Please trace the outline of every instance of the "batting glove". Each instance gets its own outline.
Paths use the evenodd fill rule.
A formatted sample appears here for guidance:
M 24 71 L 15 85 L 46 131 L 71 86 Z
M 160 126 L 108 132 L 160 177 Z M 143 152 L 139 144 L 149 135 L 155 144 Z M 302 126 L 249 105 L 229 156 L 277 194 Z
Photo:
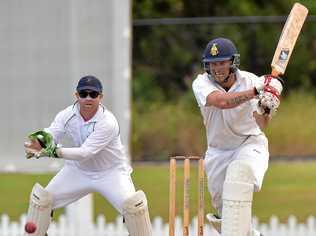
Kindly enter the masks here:
M 283 80 L 277 77 L 275 77 L 271 75 L 265 75 L 258 78 L 264 78 L 265 84 L 265 85 L 262 90 L 259 91 L 258 98 L 259 98 L 257 110 L 258 114 L 274 114 L 277 110 L 280 104 L 280 96 L 282 92 L 283 88 Z

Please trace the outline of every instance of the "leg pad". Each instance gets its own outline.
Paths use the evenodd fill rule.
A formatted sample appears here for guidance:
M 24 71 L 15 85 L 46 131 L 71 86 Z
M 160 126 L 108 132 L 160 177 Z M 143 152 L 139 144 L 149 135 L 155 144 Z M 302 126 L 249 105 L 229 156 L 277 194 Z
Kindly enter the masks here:
M 48 191 L 43 188 L 40 184 L 36 183 L 33 188 L 30 196 L 30 200 L 28 212 L 27 217 L 26 224 L 30 222 L 35 224 L 36 228 L 35 232 L 30 234 L 26 232 L 25 231 L 25 235 L 30 236 L 45 236 L 49 226 L 51 220 L 52 204 L 53 203 L 52 196 Z
M 226 173 L 226 176 L 223 188 L 223 198 L 222 221 L 222 225 L 221 229 L 222 233 L 222 236 L 249 236 L 251 229 L 251 212 L 252 202 L 254 187 L 254 178 L 252 170 L 250 166 L 246 162 L 242 161 L 233 161 L 229 166 Z
M 148 211 L 147 200 L 145 195 L 143 191 L 138 191 L 134 194 L 124 202 L 123 207 L 123 213 L 125 220 L 126 225 L 130 236 L 151 236 L 152 234 L 152 229 Z

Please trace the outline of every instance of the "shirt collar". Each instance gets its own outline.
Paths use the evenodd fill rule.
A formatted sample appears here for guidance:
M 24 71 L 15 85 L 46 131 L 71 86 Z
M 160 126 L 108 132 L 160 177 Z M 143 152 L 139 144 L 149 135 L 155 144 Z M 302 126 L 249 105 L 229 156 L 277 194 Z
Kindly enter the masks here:
M 106 109 L 104 105 L 100 103 L 98 109 L 96 113 L 90 120 L 86 121 L 86 123 L 90 123 L 97 122 L 100 118 Z M 78 102 L 74 104 L 73 111 L 74 114 L 79 117 L 83 120 L 83 118 L 80 113 L 80 109 L 79 104 Z

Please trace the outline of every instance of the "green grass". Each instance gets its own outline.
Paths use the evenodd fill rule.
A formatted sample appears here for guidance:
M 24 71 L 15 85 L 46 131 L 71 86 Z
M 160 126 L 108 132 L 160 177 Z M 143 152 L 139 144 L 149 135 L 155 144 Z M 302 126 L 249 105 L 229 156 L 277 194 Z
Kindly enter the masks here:
M 275 163 L 271 165 L 266 175 L 265 181 L 261 192 L 256 194 L 255 195 L 254 213 L 261 218 L 259 219 L 265 221 L 273 214 L 277 215 L 283 222 L 291 214 L 292 214 L 298 217 L 300 221 L 304 220 L 310 215 L 315 215 L 316 209 L 314 202 L 316 198 L 316 163 L 308 162 L 295 163 L 289 162 L 291 163 Z
M 299 221 L 304 221 L 310 215 L 315 214 L 316 210 L 316 204 L 314 204 L 316 197 L 316 163 L 310 162 L 306 162 L 298 163 L 291 162 L 287 163 L 272 163 L 266 175 L 261 193 L 256 193 L 254 197 L 254 214 L 259 217 L 260 221 L 266 222 L 272 215 L 277 215 L 283 222 L 292 214 L 298 217 Z M 168 199 L 169 177 L 167 164 L 156 164 L 152 165 L 138 165 L 134 166 L 134 172 L 133 176 L 134 182 L 138 189 L 143 189 L 146 193 L 148 198 L 151 215 L 151 217 L 162 216 L 166 222 L 168 218 Z M 1 193 L 0 202 L 0 213 L 7 213 L 12 219 L 17 220 L 21 213 L 27 211 L 30 190 L 35 182 L 40 182 L 43 186 L 47 184 L 52 175 L 8 174 L 0 174 L 1 181 L 0 184 Z M 95 214 L 105 214 L 108 221 L 112 221 L 117 215 L 115 211 L 99 194 L 95 194 Z M 191 182 L 191 197 L 192 214 L 196 213 L 197 192 L 196 185 L 197 176 L 196 169 L 192 165 Z M 177 197 L 177 209 L 182 210 L 182 173 L 179 167 Z M 206 193 L 206 212 L 211 211 L 210 200 L 209 194 Z M 55 218 L 62 213 L 62 210 L 58 210 Z

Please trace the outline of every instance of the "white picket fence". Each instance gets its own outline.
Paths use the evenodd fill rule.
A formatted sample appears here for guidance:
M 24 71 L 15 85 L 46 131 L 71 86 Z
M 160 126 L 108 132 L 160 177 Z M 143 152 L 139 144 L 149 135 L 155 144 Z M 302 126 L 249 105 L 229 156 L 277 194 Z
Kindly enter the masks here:
M 105 219 L 101 214 L 97 219 L 95 223 L 75 224 L 68 220 L 65 216 L 61 216 L 57 222 L 52 222 L 49 229 L 48 234 L 50 236 L 129 236 L 126 230 L 121 217 L 117 218 L 116 222 L 112 223 L 106 223 Z M 312 216 L 308 218 L 304 224 L 298 223 L 295 217 L 291 216 L 286 224 L 280 224 L 277 217 L 271 217 L 271 218 L 268 224 L 260 224 L 256 218 L 254 218 L 254 227 L 256 228 L 266 236 L 316 236 L 316 218 Z M 25 215 L 22 215 L 19 222 L 11 222 L 8 216 L 4 214 L 0 218 L 0 236 L 23 236 L 23 229 L 25 222 Z M 159 216 L 152 221 L 153 229 L 153 236 L 168 236 L 168 224 L 164 223 Z M 206 236 L 218 236 L 210 226 L 206 223 L 204 234 Z M 176 231 L 176 235 L 182 235 L 181 219 L 177 218 L 175 227 Z M 190 235 L 196 235 L 196 219 L 194 219 L 191 224 L 190 229 Z

